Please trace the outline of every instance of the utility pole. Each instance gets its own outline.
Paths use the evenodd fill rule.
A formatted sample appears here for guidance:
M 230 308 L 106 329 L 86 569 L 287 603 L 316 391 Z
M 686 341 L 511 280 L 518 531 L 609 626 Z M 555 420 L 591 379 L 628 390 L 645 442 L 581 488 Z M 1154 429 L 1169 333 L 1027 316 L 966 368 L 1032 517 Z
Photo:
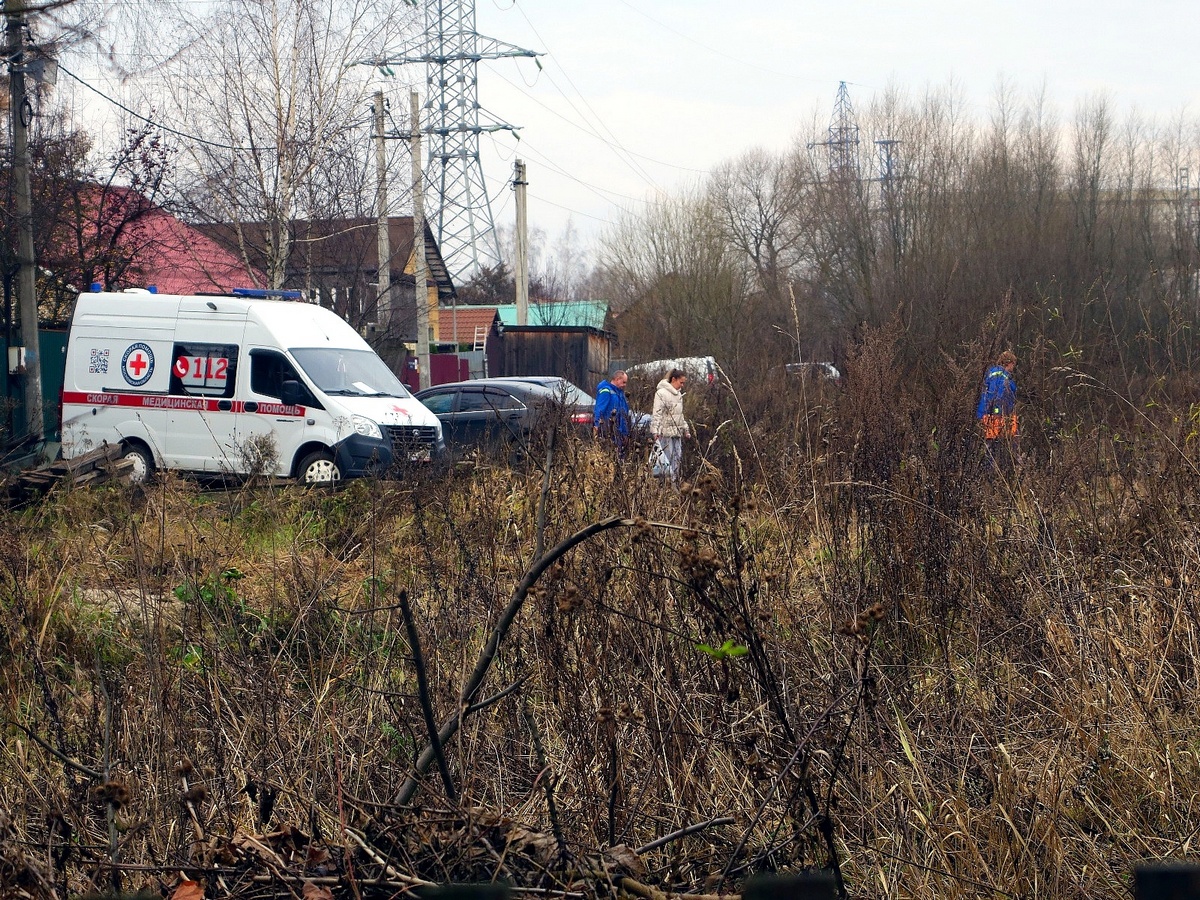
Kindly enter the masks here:
M 390 245 L 384 124 L 384 95 L 382 89 L 376 92 L 374 109 L 377 175 L 377 242 L 378 272 L 376 320 L 380 329 L 387 333 L 390 323 L 391 307 L 390 267 L 391 253 Z
M 405 52 L 361 61 L 374 67 L 419 63 L 425 65 L 429 144 L 429 175 L 432 186 L 431 225 L 454 281 L 462 283 L 479 267 L 499 263 L 501 258 L 479 151 L 479 135 L 516 130 L 514 126 L 491 118 L 478 100 L 478 65 L 481 61 L 536 57 L 542 54 L 479 34 L 476 27 L 476 0 L 431 0 L 425 4 L 424 38 Z
M 413 212 L 412 216 L 417 345 L 419 387 L 423 389 L 430 386 L 430 333 L 430 324 L 424 230 L 425 226 L 422 175 L 419 95 L 413 90 L 410 94 L 411 122 L 411 146 L 413 193 Z
M 528 258 L 526 196 L 527 179 L 525 162 L 518 158 L 514 164 L 514 172 L 513 187 L 515 194 L 516 222 L 515 243 L 515 264 L 516 322 L 518 326 L 528 325 L 529 277 Z
M 32 109 L 26 95 L 23 42 L 24 10 L 19 0 L 5 0 L 6 29 L 10 79 L 10 107 L 13 160 L 14 209 L 18 233 L 18 268 L 17 289 L 19 304 L 21 344 L 25 349 L 24 400 L 27 436 L 38 442 L 44 440 L 44 433 L 39 336 L 38 331 L 39 317 L 36 293 L 31 190 L 29 166 L 28 127 L 32 118 Z

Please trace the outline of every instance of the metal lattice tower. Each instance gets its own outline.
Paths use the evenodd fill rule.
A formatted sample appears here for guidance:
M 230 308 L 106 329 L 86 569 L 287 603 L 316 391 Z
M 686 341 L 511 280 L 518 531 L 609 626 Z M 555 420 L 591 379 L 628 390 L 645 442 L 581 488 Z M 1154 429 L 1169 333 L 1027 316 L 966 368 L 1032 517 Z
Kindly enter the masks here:
M 534 57 L 542 55 L 477 33 L 475 0 L 425 0 L 425 36 L 420 46 L 400 56 L 371 61 L 378 66 L 417 63 L 426 64 L 425 120 L 420 131 L 429 137 L 427 177 L 434 190 L 430 200 L 429 221 L 454 280 L 460 283 L 480 266 L 498 264 L 501 257 L 479 153 L 479 134 L 517 129 L 496 119 L 481 121 L 477 69 L 479 61 L 513 57 Z
M 899 148 L 901 141 L 893 139 L 886 138 L 875 141 L 879 155 L 879 175 L 881 207 L 889 222 L 896 261 L 904 251 L 907 232 L 906 221 L 899 191 L 899 184 L 903 176 L 902 171 L 903 166 Z
M 901 141 L 893 139 L 879 139 L 874 142 L 878 149 L 879 155 L 879 177 L 885 194 L 890 193 L 894 188 L 899 176 L 900 158 L 898 149 Z
M 828 175 L 833 180 L 857 180 L 859 176 L 858 147 L 859 143 L 859 130 L 850 100 L 846 82 L 840 82 L 827 140 L 809 146 L 825 146 L 828 154 Z

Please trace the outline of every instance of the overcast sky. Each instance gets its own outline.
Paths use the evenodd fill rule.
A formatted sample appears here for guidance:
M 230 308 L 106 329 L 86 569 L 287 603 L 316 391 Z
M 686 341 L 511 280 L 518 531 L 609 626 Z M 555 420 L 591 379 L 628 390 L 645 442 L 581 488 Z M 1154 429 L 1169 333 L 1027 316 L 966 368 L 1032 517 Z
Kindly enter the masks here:
M 520 141 L 507 131 L 480 137 L 480 149 L 496 225 L 511 228 L 515 217 L 511 178 L 514 158 L 527 162 L 530 226 L 542 229 L 552 246 L 569 222 L 589 246 L 626 209 L 642 209 L 648 198 L 698 180 L 719 163 L 756 147 L 782 152 L 796 137 L 829 126 L 839 82 L 846 81 L 854 108 L 866 111 L 873 97 L 894 86 L 915 100 L 954 82 L 973 118 L 987 123 L 1002 79 L 1023 98 L 1045 91 L 1060 120 L 1069 122 L 1077 103 L 1103 93 L 1121 117 L 1133 109 L 1164 124 L 1184 114 L 1194 125 L 1200 118 L 1200 9 L 1193 0 L 911 0 L 904 4 L 845 0 L 805 3 L 794 0 L 475 0 L 479 33 L 545 54 L 538 59 L 489 60 L 478 65 L 480 103 L 492 116 L 520 127 Z M 120 114 L 69 79 L 60 79 L 63 90 L 77 93 L 80 111 L 94 128 L 120 128 Z M 151 109 L 97 64 L 79 70 L 111 96 L 121 96 L 136 109 Z M 406 82 L 424 89 L 423 73 L 413 67 L 395 79 L 381 79 L 396 109 L 407 109 Z M 888 136 L 862 133 L 864 142 Z M 1200 162 L 1191 182 L 1200 183 Z
M 505 133 L 480 138 L 497 225 L 511 225 L 514 215 L 512 192 L 505 187 L 515 156 L 528 163 L 530 225 L 544 228 L 552 242 L 570 219 L 582 236 L 592 239 L 626 207 L 636 208 L 657 190 L 669 190 L 756 145 L 780 151 L 815 119 L 821 127 L 828 125 L 840 80 L 847 81 L 854 106 L 865 109 L 872 96 L 894 85 L 916 98 L 953 80 L 964 92 L 969 112 L 986 122 L 1000 78 L 1025 95 L 1044 88 L 1061 118 L 1069 119 L 1078 101 L 1105 92 L 1121 115 L 1133 108 L 1164 122 L 1182 113 L 1197 118 L 1200 80 L 1200 7 L 1180 0 L 1006 0 L 917 0 L 891 4 L 861 0 L 813 3 L 778 0 L 612 0 L 582 3 L 571 0 L 477 0 L 478 32 L 545 54 L 540 72 L 532 60 L 503 60 L 479 65 L 479 99 L 485 109 L 522 129 L 520 142 Z

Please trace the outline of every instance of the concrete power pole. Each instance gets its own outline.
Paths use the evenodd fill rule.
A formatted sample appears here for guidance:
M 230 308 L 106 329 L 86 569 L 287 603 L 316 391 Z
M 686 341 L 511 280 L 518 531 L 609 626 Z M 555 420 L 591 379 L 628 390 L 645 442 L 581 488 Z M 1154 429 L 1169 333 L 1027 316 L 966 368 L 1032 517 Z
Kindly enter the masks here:
M 520 159 L 516 159 L 514 165 L 513 187 L 515 194 L 516 222 L 515 245 L 515 262 L 516 324 L 520 326 L 528 325 L 529 278 L 528 259 L 526 196 L 527 179 L 525 163 Z
M 419 387 L 423 389 L 430 386 L 430 333 L 430 325 L 424 231 L 425 227 L 422 173 L 419 94 L 413 90 L 410 94 L 411 120 L 411 146 L 413 193 L 413 245 L 416 315 L 416 337 L 419 373 Z
M 429 137 L 429 175 L 431 186 L 431 226 L 454 281 L 461 284 L 480 267 L 499 263 L 501 258 L 479 151 L 480 135 L 506 130 L 515 132 L 515 127 L 493 119 L 480 104 L 478 93 L 478 63 L 506 58 L 530 58 L 542 55 L 478 33 L 476 26 L 476 0 L 432 0 L 426 4 L 424 38 L 405 52 L 361 61 L 374 67 L 421 63 L 426 69 L 427 124 Z
M 5 0 L 6 29 L 11 91 L 10 106 L 13 159 L 14 209 L 18 232 L 18 268 L 17 289 L 19 304 L 21 344 L 25 349 L 24 396 L 26 435 L 39 443 L 44 437 L 44 430 L 39 338 L 38 333 L 39 316 L 36 292 L 32 213 L 32 201 L 29 166 L 28 128 L 32 115 L 32 109 L 26 96 L 23 47 L 24 9 L 18 0 Z
M 378 242 L 377 246 L 378 272 L 376 318 L 379 328 L 386 333 L 389 329 L 391 309 L 390 263 L 391 255 L 389 228 L 384 118 L 384 91 L 378 90 L 375 96 L 374 110 L 377 172 L 377 216 Z

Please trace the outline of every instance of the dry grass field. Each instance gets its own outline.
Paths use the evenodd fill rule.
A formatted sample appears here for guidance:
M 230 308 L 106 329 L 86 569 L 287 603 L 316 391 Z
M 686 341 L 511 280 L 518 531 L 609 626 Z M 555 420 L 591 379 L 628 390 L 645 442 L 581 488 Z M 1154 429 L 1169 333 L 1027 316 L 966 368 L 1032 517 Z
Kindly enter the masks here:
M 470 466 L 324 490 L 254 483 L 218 490 L 167 475 L 143 490 L 119 486 L 60 493 L 3 514 L 0 667 L 0 896 L 46 898 L 108 892 L 181 897 L 395 897 L 427 883 L 504 880 L 529 897 L 735 895 L 753 872 L 831 869 L 845 896 L 866 898 L 1125 897 L 1138 861 L 1195 856 L 1200 824 L 1198 538 L 1200 519 L 1196 407 L 1161 395 L 1125 398 L 1073 373 L 1044 368 L 1023 412 L 1022 463 L 996 474 L 982 457 L 970 417 L 977 373 L 944 369 L 931 390 L 890 390 L 888 346 L 868 344 L 840 387 L 762 383 L 751 390 L 696 391 L 687 401 L 697 427 L 678 492 L 646 476 L 639 452 L 620 465 L 603 447 L 561 436 L 524 467 Z

